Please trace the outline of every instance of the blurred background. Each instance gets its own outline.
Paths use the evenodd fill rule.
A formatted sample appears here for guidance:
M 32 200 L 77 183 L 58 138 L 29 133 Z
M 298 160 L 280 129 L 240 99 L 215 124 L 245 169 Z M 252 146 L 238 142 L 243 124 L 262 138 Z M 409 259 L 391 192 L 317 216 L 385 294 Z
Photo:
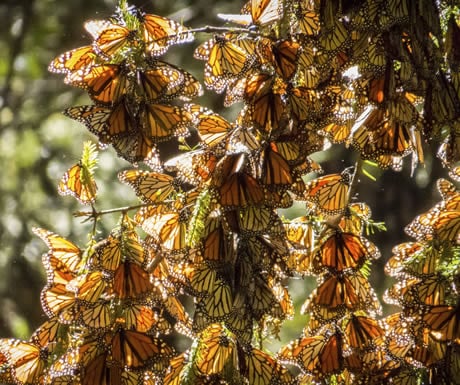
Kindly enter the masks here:
M 48 250 L 44 243 L 32 234 L 31 227 L 38 226 L 56 232 L 82 247 L 88 242 L 87 235 L 91 225 L 72 215 L 76 210 L 85 210 L 72 197 L 60 197 L 57 192 L 57 184 L 66 170 L 80 158 L 83 141 L 95 139 L 84 126 L 62 115 L 61 111 L 71 106 L 91 103 L 82 90 L 64 85 L 63 76 L 47 72 L 48 63 L 56 56 L 71 49 L 88 44 L 90 39 L 83 27 L 84 21 L 109 17 L 113 13 L 117 0 L 1 0 L 0 5 L 0 137 L 0 308 L 0 337 L 14 337 L 28 338 L 34 329 L 46 319 L 40 305 L 40 292 L 46 281 L 40 255 Z M 371 280 L 380 297 L 391 282 L 384 274 L 383 268 L 393 246 L 409 239 L 403 230 L 413 217 L 429 208 L 440 199 L 435 188 L 436 179 L 448 174 L 434 156 L 435 148 L 425 147 L 425 163 L 412 171 L 411 159 L 405 159 L 403 171 L 399 173 L 389 170 L 383 172 L 373 167 L 366 168 L 376 177 L 376 182 L 360 173 L 356 200 L 365 202 L 372 208 L 373 220 L 386 222 L 387 231 L 369 237 L 381 250 L 382 258 L 373 265 Z M 218 13 L 238 13 L 244 1 L 177 0 L 137 1 L 132 0 L 128 3 L 141 7 L 144 11 L 170 17 L 192 27 L 223 24 L 214 16 Z M 101 153 L 96 177 L 99 188 L 98 210 L 133 204 L 137 201 L 132 191 L 117 180 L 116 173 L 130 167 L 127 162 L 117 159 L 113 150 L 109 148 Z M 199 34 L 195 42 L 169 49 L 166 60 L 184 68 L 201 80 L 203 63 L 193 59 L 193 49 L 202 41 L 208 39 L 209 35 Z M 335 146 L 315 156 L 327 173 L 339 172 L 356 161 L 356 154 L 342 146 Z M 208 92 L 196 101 L 231 119 L 236 116 L 238 105 L 222 110 L 222 96 Z M 298 309 L 315 285 L 314 279 L 299 279 L 288 282 Z M 288 340 L 298 335 L 305 322 L 305 317 L 297 317 L 292 321 L 286 321 L 281 337 Z M 101 238 L 109 231 L 118 217 L 104 219 L 101 229 Z M 294 209 L 284 215 L 291 217 L 302 215 L 302 210 Z M 387 315 L 396 309 L 383 307 Z

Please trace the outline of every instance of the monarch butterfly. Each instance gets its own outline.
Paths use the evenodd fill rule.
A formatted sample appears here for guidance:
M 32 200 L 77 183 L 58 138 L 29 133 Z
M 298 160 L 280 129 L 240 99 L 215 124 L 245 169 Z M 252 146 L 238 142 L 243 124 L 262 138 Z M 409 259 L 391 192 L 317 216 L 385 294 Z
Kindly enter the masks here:
M 154 204 L 152 203 L 162 202 L 168 198 L 175 190 L 176 184 L 174 178 L 168 175 L 155 172 L 151 172 L 135 169 L 133 170 L 127 170 L 118 174 L 118 177 L 122 182 L 127 184 L 134 189 L 137 196 L 144 202 Z
M 392 252 L 394 257 L 398 257 L 401 262 L 405 262 L 409 265 L 410 259 L 420 252 L 424 252 L 424 247 L 423 243 L 417 242 L 405 242 L 400 244 L 393 247 Z
M 331 174 L 314 179 L 307 183 L 304 197 L 309 201 L 315 204 L 319 210 L 321 212 L 328 215 L 336 215 L 344 212 L 349 202 L 349 191 L 353 176 L 354 167 L 348 167 L 340 174 Z
M 278 0 L 249 0 L 242 9 L 242 14 L 218 14 L 218 16 L 224 20 L 233 22 L 241 25 L 248 26 L 255 25 L 260 27 L 280 19 L 283 13 L 282 8 L 282 3 Z
M 136 225 L 134 221 L 125 214 L 122 217 L 121 235 L 117 230 L 113 231 L 117 237 L 118 235 L 122 242 L 121 246 L 125 260 L 131 261 L 136 263 L 143 267 L 146 267 L 150 261 L 149 262 L 149 257 L 147 247 L 144 247 L 145 243 L 140 239 L 135 229 Z
M 96 183 L 90 170 L 81 163 L 83 162 L 78 162 L 69 169 L 63 176 L 58 185 L 58 192 L 62 195 L 70 195 L 77 199 L 81 204 L 90 204 L 94 203 L 96 199 L 97 187 Z
M 277 151 L 277 147 L 274 143 L 270 143 L 270 146 L 267 147 L 263 154 L 262 161 L 262 182 L 270 186 L 276 186 L 291 185 L 293 181 L 293 176 L 292 178 L 290 167 L 286 159 Z
M 460 338 L 460 305 L 453 306 L 439 305 L 430 307 L 428 311 L 423 315 L 422 320 L 431 331 L 434 338 L 439 341 L 458 341 Z
M 277 227 L 276 219 L 279 217 L 273 214 L 273 209 L 269 207 L 260 207 L 248 206 L 246 207 L 238 209 L 234 212 L 237 218 L 238 227 L 242 233 L 248 232 L 249 233 L 254 233 L 268 231 L 273 230 L 275 231 Z M 233 212 L 228 212 L 227 216 L 231 214 Z
M 35 227 L 31 230 L 45 242 L 49 249 L 49 254 L 59 260 L 73 272 L 77 272 L 82 265 L 82 252 L 79 247 L 75 245 L 75 244 L 59 235 L 44 229 Z
M 342 20 L 336 19 L 334 25 L 329 28 L 325 28 L 321 29 L 319 36 L 319 42 L 321 46 L 324 50 L 336 53 L 344 49 L 351 43 L 350 34 L 345 24 Z
M 31 336 L 29 341 L 33 344 L 42 348 L 49 348 L 53 344 L 57 343 L 61 340 L 63 335 L 66 330 L 66 325 L 61 323 L 58 317 L 54 317 L 47 320 L 43 323 L 35 330 Z
M 162 315 L 160 315 L 158 310 L 153 309 L 149 306 L 141 304 L 131 303 L 127 303 L 123 310 L 123 327 L 126 329 L 135 330 L 142 333 L 150 333 L 154 332 L 158 334 L 168 334 L 172 332 L 172 324 Z
M 289 251 L 287 242 L 284 235 L 279 233 L 269 234 L 251 236 L 250 239 L 247 238 L 242 246 L 242 251 L 249 253 L 249 254 L 253 267 L 257 266 L 264 270 L 271 270 L 273 267 L 273 260 L 282 265 L 284 264 L 284 256 L 288 255 Z
M 455 185 L 451 182 L 446 179 L 442 178 L 440 178 L 436 181 L 436 185 L 439 192 L 443 200 L 446 201 L 450 199 L 459 195 L 459 193 Z
M 164 54 L 171 45 L 183 43 L 192 41 L 194 37 L 192 33 L 188 31 L 188 29 L 182 25 L 170 19 L 160 16 L 152 14 L 145 14 L 140 17 L 141 21 L 143 39 L 146 45 L 146 52 L 151 54 L 154 56 L 158 56 Z
M 77 299 L 75 293 L 71 289 L 67 287 L 72 281 L 78 277 L 77 272 L 71 270 L 64 262 L 49 253 L 43 256 L 43 263 L 47 272 L 47 283 L 41 293 L 41 300 L 42 306 L 46 314 L 51 318 L 58 315 L 63 322 L 67 322 L 74 319 L 76 307 L 77 307 Z
M 168 140 L 174 137 L 187 136 L 188 133 L 187 128 L 192 123 L 192 115 L 184 109 L 177 106 L 162 104 L 152 104 L 142 103 L 140 111 L 140 118 L 142 130 L 142 134 L 145 135 L 146 139 L 155 143 L 156 143 Z
M 312 264 L 314 272 L 322 272 L 325 268 L 333 273 L 342 272 L 348 269 L 354 269 L 358 270 L 365 262 L 368 258 L 379 258 L 378 249 L 372 244 L 364 238 L 350 233 L 336 231 L 321 244 L 316 253 Z
M 414 347 L 413 351 L 411 355 L 414 360 L 421 363 L 427 367 L 431 367 L 432 366 L 446 357 L 447 350 L 447 346 L 445 343 L 438 341 L 433 338 L 432 334 L 429 329 L 424 329 L 422 335 L 420 339 L 422 343 L 417 343 Z
M 152 215 L 141 220 L 141 226 L 146 233 L 155 237 L 159 240 L 163 248 L 176 254 L 183 251 L 187 246 L 186 239 L 187 225 L 190 214 L 188 208 L 184 208 L 179 211 L 163 211 L 159 209 L 153 211 Z
M 260 385 L 268 385 L 273 383 L 277 383 L 281 385 L 291 384 L 294 378 L 290 372 L 275 359 L 260 349 L 253 348 L 247 353 L 241 352 L 244 356 L 244 360 L 239 360 L 240 369 L 242 373 L 248 380 L 249 384 Z
M 189 316 L 181 302 L 174 296 L 168 295 L 167 297 L 162 299 L 162 303 L 164 307 L 168 314 L 176 320 L 175 328 L 179 330 L 186 335 L 191 336 L 193 335 L 192 331 L 192 322 Z
M 298 57 L 300 53 L 300 45 L 296 42 L 289 40 L 282 40 L 275 44 L 272 48 L 274 60 L 276 64 L 275 69 L 278 75 L 279 75 L 285 80 L 289 80 L 293 77 L 296 72 L 297 68 Z
M 128 77 L 128 67 L 124 63 L 119 64 L 100 64 L 92 66 L 88 71 L 79 70 L 68 75 L 65 83 L 85 89 L 96 103 L 106 106 L 112 106 L 119 102 L 123 96 L 127 93 Z
M 308 118 L 310 118 L 320 110 L 322 105 L 324 107 L 320 102 L 320 98 L 317 92 L 313 90 L 300 86 L 302 87 L 290 88 L 288 93 L 289 97 L 289 101 L 291 108 L 292 113 L 298 122 L 304 121 Z
M 231 133 L 226 147 L 229 152 L 237 152 L 239 149 L 244 148 L 248 149 L 250 151 L 255 150 L 260 148 L 260 143 L 257 137 L 258 134 L 255 130 L 237 125 Z
M 191 290 L 194 296 L 200 296 L 202 297 L 214 292 L 216 283 L 219 282 L 216 270 L 209 266 L 209 264 L 203 262 L 201 263 L 195 263 L 190 265 L 186 265 L 179 270 L 181 270 L 180 275 L 183 275 L 187 283 L 187 285 Z
M 345 338 L 349 345 L 354 349 L 365 350 L 369 346 L 373 345 L 376 339 L 384 336 L 384 331 L 377 321 L 372 318 L 365 316 L 352 314 L 348 320 L 345 330 Z
M 234 260 L 233 240 L 227 236 L 228 232 L 225 228 L 223 222 L 219 220 L 215 228 L 210 228 L 212 225 L 212 221 L 207 221 L 205 226 L 208 232 L 204 235 L 202 243 L 202 255 L 204 260 L 218 262 L 229 262 Z
M 345 308 L 351 311 L 364 310 L 370 314 L 372 312 L 381 313 L 381 307 L 376 295 L 369 284 L 368 280 L 358 271 L 348 275 L 332 275 L 326 274 L 321 283 L 313 292 L 308 300 L 304 304 L 301 311 L 307 311 L 316 307 L 326 307 L 333 310 L 339 308 Z
M 13 339 L 0 339 L 0 352 L 7 358 L 7 363 L 11 368 L 11 373 L 15 383 L 20 385 L 31 384 L 38 384 L 43 382 L 44 372 L 48 364 L 48 359 L 49 353 L 47 349 L 34 343 Z
M 236 303 L 238 294 L 235 297 L 233 306 L 233 310 L 228 316 L 225 322 L 226 327 L 233 333 L 234 333 L 240 343 L 245 344 L 250 344 L 252 340 L 253 334 L 253 321 L 252 317 L 243 302 Z
M 225 319 L 230 314 L 233 309 L 233 299 L 231 287 L 222 279 L 218 278 L 214 286 L 213 291 L 209 293 L 209 295 L 201 299 L 198 307 L 202 309 L 208 317 L 210 319 L 216 321 L 221 321 Z
M 128 298 L 133 299 L 140 298 L 146 295 L 155 288 L 150 279 L 149 274 L 139 265 L 133 262 L 126 261 L 121 263 L 114 273 L 112 287 L 114 292 L 119 298 L 124 299 Z
M 226 329 L 223 325 L 217 323 L 209 326 L 200 333 L 196 358 L 194 362 L 199 373 L 203 375 L 210 376 L 216 374 L 221 374 L 225 367 L 231 366 L 229 367 L 237 368 L 237 351 L 235 338 L 231 332 Z
M 48 254 L 43 256 L 43 264 L 46 270 L 47 274 L 47 284 L 52 285 L 61 284 L 66 285 L 77 276 L 77 272 L 70 270 L 68 266 L 63 263 L 63 262 L 52 255 Z
M 284 224 L 286 231 L 286 235 L 288 239 L 292 244 L 297 245 L 303 248 L 307 249 L 311 249 L 313 245 L 314 241 L 314 235 L 313 226 L 308 221 L 306 217 L 299 217 L 294 219 L 289 223 Z
M 211 175 L 214 171 L 218 160 L 216 155 L 212 151 L 194 150 L 185 153 L 170 159 L 165 162 L 164 165 L 166 171 L 176 172 L 179 179 L 194 186 L 198 185 L 208 180 Z
M 446 298 L 450 295 L 452 290 L 448 281 L 443 276 L 437 275 L 438 276 L 428 277 L 420 281 L 419 279 L 407 280 L 404 285 L 400 290 L 400 294 L 401 298 L 400 302 L 407 307 L 418 307 L 423 305 L 436 306 L 445 304 Z
M 321 128 L 321 132 L 333 143 L 343 143 L 348 142 L 351 131 L 352 126 L 350 121 L 346 121 L 344 122 L 334 122 L 327 125 Z
M 389 19 L 391 23 L 400 23 L 405 22 L 410 16 L 410 2 L 405 0 L 400 1 L 389 4 L 384 4 L 385 10 L 388 11 Z M 426 10 L 428 8 L 431 12 L 432 10 L 431 6 L 424 9 Z M 421 12 L 424 13 L 424 11 Z
M 314 239 L 313 227 L 306 223 L 297 223 L 293 221 L 292 223 L 284 224 L 286 231 L 286 236 L 292 246 L 289 251 L 289 256 L 286 262 L 288 267 L 299 272 L 309 272 L 311 268 L 312 250 Z
M 419 115 L 418 111 L 414 105 L 415 101 L 411 98 L 413 94 L 405 93 L 399 93 L 387 104 L 387 113 L 397 122 L 408 124 L 416 124 L 419 119 Z
M 297 21 L 299 27 L 301 32 L 308 36 L 316 35 L 320 30 L 319 15 L 317 11 L 308 5 L 308 2 L 303 5 L 299 5 L 296 10 L 295 14 Z
M 72 383 L 71 375 L 75 376 L 80 370 L 82 375 L 81 384 L 97 384 L 91 381 L 96 381 L 102 376 L 100 372 L 105 368 L 105 362 L 107 355 L 107 351 L 108 347 L 104 339 L 102 334 L 95 331 L 90 332 L 85 331 L 81 336 L 78 346 L 71 346 L 60 358 L 55 360 L 49 368 L 47 375 L 47 380 L 51 380 L 55 383 L 61 385 Z M 84 372 L 88 374 L 87 369 L 88 366 L 92 368 L 89 376 L 84 376 Z M 106 383 L 102 380 L 101 384 Z M 93 378 L 92 376 L 97 377 L 97 379 Z
M 93 49 L 93 45 L 89 45 L 81 47 L 65 52 L 57 57 L 49 64 L 48 69 L 50 72 L 59 73 L 64 73 L 68 76 L 73 73 L 81 71 L 81 73 L 86 73 L 94 64 L 95 66 L 97 56 Z
M 106 20 L 89 20 L 84 25 L 85 29 L 91 34 L 94 39 L 93 45 L 95 52 L 103 56 L 110 58 L 121 51 L 127 44 L 134 42 L 137 32 L 136 30 L 131 30 L 125 26 Z
M 97 301 L 105 290 L 106 286 L 103 276 L 102 272 L 98 271 L 94 271 L 89 273 L 83 274 L 76 277 L 66 284 L 66 289 L 74 293 L 77 300 L 81 301 L 85 303 L 93 303 Z
M 279 318 L 285 318 L 283 317 L 289 318 L 293 317 L 294 313 L 294 305 L 291 297 L 287 288 L 279 283 L 272 284 L 272 289 L 279 303 L 279 305 L 282 311 L 282 316 Z M 272 315 L 277 316 L 275 311 Z
M 438 240 L 442 242 L 450 242 L 457 245 L 460 244 L 460 210 L 448 210 L 444 211 L 438 216 L 433 224 L 433 237 Z
M 99 269 L 106 271 L 112 272 L 117 269 L 120 264 L 122 260 L 122 248 L 121 243 L 119 237 L 113 236 L 111 233 L 108 237 L 101 241 L 96 244 L 93 249 L 94 253 L 92 255 L 91 260 L 91 264 L 93 264 L 94 268 Z
M 147 136 L 145 130 L 134 130 L 136 131 L 122 135 L 113 137 L 110 142 L 116 151 L 118 156 L 121 157 L 131 163 L 136 165 L 140 160 L 156 170 L 161 170 L 161 163 L 159 159 L 159 156 L 155 141 L 153 141 L 149 134 Z
M 229 176 L 227 180 L 219 187 L 220 202 L 223 206 L 246 207 L 249 205 L 261 205 L 265 200 L 265 191 L 257 182 L 255 178 L 245 173 L 236 173 Z
M 253 283 L 248 290 L 248 302 L 253 315 L 256 320 L 260 320 L 263 316 L 268 314 L 273 317 L 278 318 L 284 318 L 283 310 L 280 303 L 281 301 L 274 295 L 274 284 L 269 285 L 258 273 L 253 279 Z
M 184 372 L 187 367 L 189 360 L 189 350 L 182 353 L 171 359 L 169 367 L 165 375 L 162 383 L 165 385 L 179 385 L 183 382 Z
M 74 292 L 69 291 L 64 283 L 57 283 L 55 284 L 48 284 L 43 289 L 40 295 L 42 307 L 47 316 L 51 318 L 55 316 L 59 316 L 62 323 L 67 323 L 75 319 L 76 298 Z
M 227 89 L 225 94 L 224 103 L 223 103 L 225 107 L 229 107 L 235 103 L 242 101 L 244 96 L 244 92 L 248 80 L 247 76 L 233 79 L 229 79 L 227 83 Z M 225 87 L 225 85 L 222 86 Z
M 146 334 L 131 330 L 126 330 L 119 328 L 113 335 L 109 334 L 112 359 L 122 367 L 126 367 L 134 369 L 148 368 L 159 374 L 165 371 L 169 364 L 170 357 L 171 359 L 175 351 L 167 343 L 159 339 Z
M 418 242 L 406 242 L 395 246 L 392 250 L 393 256 L 388 260 L 385 266 L 385 273 L 390 276 L 396 277 L 400 276 L 404 276 L 406 272 L 412 275 L 418 276 L 418 273 L 410 272 L 413 270 L 411 266 L 412 265 L 411 261 L 414 261 L 417 253 L 424 253 L 424 247 L 422 243 Z M 427 270 L 423 268 L 427 273 L 429 275 L 435 272 L 435 267 L 434 265 Z M 430 257 L 426 259 L 432 260 Z M 429 266 L 430 262 L 426 265 Z M 413 269 L 416 271 L 419 269 Z M 425 258 L 422 259 L 425 261 Z
M 236 44 L 230 39 L 223 36 L 216 36 L 211 40 L 207 41 L 198 46 L 194 54 L 195 59 L 206 60 L 204 78 L 205 83 L 208 88 L 213 89 L 220 94 L 225 88 L 230 79 L 239 78 L 243 77 L 249 70 L 255 61 L 255 55 L 250 55 L 240 46 Z
M 199 135 L 201 139 L 207 146 L 212 147 L 217 145 L 227 138 L 229 134 L 232 129 L 232 124 L 225 119 L 219 115 L 211 111 L 201 108 L 197 111 L 192 113 L 198 120 L 196 127 L 198 131 Z
M 360 69 L 365 73 L 371 74 L 369 77 L 365 76 L 363 80 L 362 78 L 357 82 L 363 81 L 362 85 L 365 89 L 364 95 L 372 102 L 377 104 L 386 102 L 392 99 L 395 93 L 396 89 L 400 84 L 400 80 L 390 61 L 387 58 L 385 54 L 385 44 L 384 39 L 380 38 L 369 39 L 367 34 L 362 34 L 361 38 L 357 40 L 353 47 L 356 57 L 360 55 Z
M 187 100 L 194 97 L 200 96 L 202 92 L 201 84 L 190 74 L 168 63 L 157 60 L 151 62 L 148 68 L 144 70 L 137 71 L 137 78 L 140 89 L 140 93 L 144 100 L 150 103 L 166 102 L 178 98 Z
M 307 46 L 303 46 L 298 54 L 297 65 L 298 68 L 297 73 L 300 80 L 299 85 L 301 85 L 311 89 L 316 88 L 320 80 L 324 76 L 320 70 L 321 66 L 317 59 L 321 57 L 325 53 L 318 52 L 313 49 L 313 47 Z
M 86 365 L 82 367 L 83 374 L 81 377 L 81 383 L 85 385 L 107 384 L 113 383 L 113 378 L 121 381 L 124 371 L 120 365 L 115 365 L 110 362 L 110 358 L 109 353 L 106 351 L 101 353 L 86 363 Z
M 101 142 L 105 144 L 113 142 L 117 138 L 121 136 L 129 136 L 137 127 L 134 116 L 131 112 L 126 99 L 123 98 L 121 102 L 116 104 L 113 108 L 103 107 L 91 105 L 74 107 L 69 108 L 64 111 L 65 115 L 85 125 L 91 133 L 95 134 Z
M 270 146 L 272 150 L 280 154 L 285 160 L 289 165 L 296 166 L 301 164 L 305 161 L 307 157 L 302 153 L 301 148 L 302 144 L 299 138 L 292 138 L 292 135 L 287 137 L 278 137 L 276 141 L 270 142 Z
M 219 202 L 224 206 L 228 206 L 245 207 L 249 205 L 259 205 L 264 202 L 266 195 L 265 190 L 260 186 L 255 178 L 245 172 L 246 156 L 242 153 L 224 156 L 217 164 L 213 181 L 216 187 L 220 197 Z
M 365 158 L 372 158 L 381 155 L 404 156 L 410 153 L 415 147 L 410 125 L 406 123 L 398 122 L 390 118 L 382 116 L 378 109 L 374 111 L 359 129 L 354 132 L 352 139 L 352 144 L 361 154 Z
M 442 241 L 446 241 L 454 243 L 459 243 L 459 221 L 460 217 L 458 214 L 458 210 L 443 210 L 441 205 L 435 206 L 427 212 L 416 217 L 405 229 L 408 234 L 414 237 L 418 240 L 430 240 L 434 238 Z
M 115 321 L 113 302 L 102 299 L 99 299 L 92 303 L 86 303 L 81 306 L 79 310 L 80 313 L 78 321 L 80 322 L 88 328 L 91 329 L 103 330 L 112 327 Z
M 417 328 L 421 327 L 421 323 L 409 322 L 406 316 L 402 313 L 395 313 L 382 320 L 382 325 L 386 330 L 385 349 L 392 359 L 397 359 L 405 358 L 413 345 L 415 345 L 415 339 L 418 333 Z
M 261 73 L 253 75 L 248 79 L 244 93 L 244 98 L 249 107 L 246 112 L 243 109 L 243 113 L 248 116 L 251 122 L 256 123 L 256 128 L 266 133 L 270 133 L 274 130 L 277 130 L 285 109 L 285 105 L 283 99 L 285 92 L 285 84 L 281 81 L 277 81 L 270 75 Z
M 308 324 L 304 329 L 304 332 L 308 335 L 316 335 L 323 328 L 327 325 L 336 323 L 341 321 L 346 316 L 347 312 L 345 308 L 339 307 L 334 309 L 325 307 L 317 306 L 310 306 L 307 310 L 305 305 L 301 310 L 301 314 L 309 314 L 310 318 Z
M 357 203 L 350 203 L 347 207 L 344 214 L 340 220 L 338 227 L 344 232 L 348 232 L 357 235 L 363 234 L 362 233 L 364 225 L 368 222 L 371 216 L 371 211 L 369 206 L 364 203 L 361 202 Z
M 327 307 L 333 309 L 346 306 L 352 311 L 359 310 L 360 306 L 359 305 L 364 298 L 360 298 L 360 294 L 357 293 L 355 286 L 352 282 L 353 277 L 346 275 L 326 275 L 323 281 L 311 295 L 309 300 L 304 303 L 303 309 L 309 309 L 313 306 L 317 305 L 323 307 Z M 366 288 L 360 289 L 365 290 Z
M 418 241 L 422 241 L 432 238 L 433 225 L 442 212 L 442 208 L 440 205 L 436 205 L 426 212 L 421 214 L 414 218 L 412 222 L 405 227 L 405 232 L 410 236 L 414 238 Z
M 337 329 L 334 331 L 327 329 L 322 334 L 310 337 L 304 337 L 298 340 L 292 342 L 288 345 L 282 348 L 278 354 L 280 361 L 285 363 L 294 364 L 300 367 L 305 372 L 323 377 L 331 374 L 338 373 L 343 369 L 344 360 L 343 353 L 343 334 Z

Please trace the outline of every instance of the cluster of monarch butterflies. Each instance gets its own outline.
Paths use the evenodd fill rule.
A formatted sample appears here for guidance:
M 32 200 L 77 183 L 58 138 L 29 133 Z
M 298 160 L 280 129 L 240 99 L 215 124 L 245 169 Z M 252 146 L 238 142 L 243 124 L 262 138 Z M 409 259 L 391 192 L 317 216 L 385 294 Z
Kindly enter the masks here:
M 459 276 L 458 265 L 458 256 L 460 240 L 460 192 L 453 183 L 445 179 L 439 179 L 437 184 L 442 200 L 428 211 L 417 216 L 405 229 L 407 234 L 416 240 L 397 245 L 393 249 L 393 255 L 389 260 L 385 268 L 388 275 L 394 277 L 397 281 L 385 294 L 386 302 L 401 306 L 401 311 L 387 317 L 387 344 L 391 347 L 393 362 L 389 370 L 403 372 L 415 380 L 419 374 L 417 369 L 423 366 L 425 379 L 437 384 L 449 384 L 460 376 L 460 368 L 458 363 L 460 351 L 460 305 L 458 293 Z M 458 169 L 452 176 L 458 181 Z
M 202 94 L 202 88 L 199 82 L 187 72 L 159 59 L 167 50 L 170 45 L 190 41 L 194 38 L 182 25 L 172 20 L 156 15 L 143 13 L 133 10 L 110 20 L 93 20 L 85 23 L 85 29 L 94 39 L 92 44 L 74 49 L 59 56 L 50 63 L 49 71 L 66 74 L 65 83 L 82 88 L 87 91 L 94 104 L 68 108 L 64 114 L 84 124 L 98 139 L 101 144 L 111 144 L 119 156 L 133 163 L 141 161 L 154 164 L 157 160 L 157 144 L 178 137 L 187 135 L 191 124 L 192 115 L 174 103 L 176 99 L 188 100 Z
M 363 203 L 349 203 L 350 190 L 353 176 L 353 167 L 341 173 L 318 178 L 306 185 L 305 199 L 309 205 L 313 205 L 315 216 L 319 213 L 324 217 L 320 231 L 314 229 L 306 216 L 299 217 L 286 224 L 287 237 L 293 246 L 290 262 L 298 272 L 317 276 L 318 285 L 302 307 L 301 312 L 309 315 L 309 321 L 304 330 L 304 335 L 281 349 L 278 355 L 281 362 L 298 366 L 303 374 L 299 383 L 313 383 L 318 380 L 325 381 L 333 375 L 337 381 L 348 383 L 352 381 L 362 381 L 363 377 L 370 369 L 366 356 L 376 349 L 376 339 L 384 337 L 384 330 L 378 323 L 376 316 L 381 314 L 381 306 L 367 278 L 367 270 L 372 260 L 380 256 L 379 249 L 363 236 L 363 231 L 369 222 L 371 214 L 369 207 Z M 332 194 L 326 202 L 319 199 L 323 193 Z
M 0 339 L 0 380 L 20 384 L 166 384 L 255 384 L 374 383 L 415 384 L 420 378 L 420 364 L 429 368 L 428 381 L 447 368 L 449 373 L 457 373 L 458 309 L 455 286 L 448 288 L 440 270 L 429 276 L 414 255 L 440 241 L 440 250 L 458 245 L 455 199 L 458 193 L 448 182 L 440 182 L 444 203 L 409 226 L 409 232 L 421 245 L 398 249 L 389 271 L 402 281 L 388 292 L 387 299 L 404 307 L 401 313 L 377 322 L 382 309 L 368 281 L 369 266 L 381 253 L 363 234 L 371 222 L 369 206 L 352 201 L 356 170 L 352 167 L 305 182 L 302 176 L 322 169 L 309 155 L 333 143 L 344 143 L 357 149 L 363 158 L 374 160 L 383 168 L 400 168 L 403 157 L 413 153 L 414 159 L 423 161 L 422 140 L 445 136 L 439 155 L 451 169 L 459 157 L 455 137 L 459 106 L 460 76 L 456 75 L 459 27 L 452 16 L 443 38 L 435 2 L 386 1 L 250 0 L 238 15 L 220 14 L 221 18 L 235 26 L 197 46 L 194 57 L 204 61 L 204 83 L 207 88 L 225 94 L 225 107 L 242 101 L 241 111 L 233 123 L 190 100 L 202 94 L 202 86 L 190 73 L 160 59 L 171 45 L 193 41 L 193 31 L 170 19 L 141 12 L 122 1 L 116 15 L 108 20 L 91 20 L 84 25 L 94 42 L 60 55 L 50 63 L 50 71 L 65 74 L 65 83 L 85 89 L 95 104 L 68 108 L 64 114 L 84 124 L 103 146 L 111 144 L 119 156 L 137 167 L 119 172 L 119 180 L 132 188 L 143 204 L 131 219 L 124 208 L 119 226 L 102 240 L 94 241 L 83 251 L 65 238 L 43 229 L 34 230 L 51 249 L 43 258 L 48 280 L 40 298 L 48 319 L 27 341 Z M 318 277 L 318 285 L 301 310 L 310 315 L 302 337 L 282 348 L 275 357 L 254 346 L 260 335 L 278 332 L 281 322 L 293 316 L 294 308 L 285 284 L 288 276 L 310 274 Z M 83 204 L 96 204 L 97 188 L 94 180 L 95 148 L 89 145 L 80 162 L 71 167 L 59 183 L 59 193 L 72 195 Z M 200 139 L 195 148 L 162 163 L 157 144 L 188 137 L 194 131 Z M 305 204 L 305 215 L 286 222 L 277 209 L 290 207 L 295 199 Z M 189 349 L 177 354 L 168 335 L 174 330 L 195 340 Z M 180 300 L 183 294 L 194 298 L 194 312 L 190 316 Z M 445 40 L 449 55 L 439 56 L 439 42 Z M 302 373 L 295 377 L 284 364 L 297 366 Z M 144 240 L 138 235 L 136 227 L 143 229 Z

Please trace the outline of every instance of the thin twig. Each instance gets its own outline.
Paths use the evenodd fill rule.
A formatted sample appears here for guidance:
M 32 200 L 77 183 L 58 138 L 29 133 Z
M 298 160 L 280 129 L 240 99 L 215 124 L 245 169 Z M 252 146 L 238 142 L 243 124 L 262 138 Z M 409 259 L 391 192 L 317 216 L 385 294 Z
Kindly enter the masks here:
M 93 211 L 78 211 L 73 214 L 74 217 L 81 217 L 96 218 L 96 219 L 103 215 L 115 213 L 121 213 L 137 209 L 148 206 L 150 205 L 145 203 L 143 204 L 121 207 L 110 209 L 98 211 L 93 207 Z

